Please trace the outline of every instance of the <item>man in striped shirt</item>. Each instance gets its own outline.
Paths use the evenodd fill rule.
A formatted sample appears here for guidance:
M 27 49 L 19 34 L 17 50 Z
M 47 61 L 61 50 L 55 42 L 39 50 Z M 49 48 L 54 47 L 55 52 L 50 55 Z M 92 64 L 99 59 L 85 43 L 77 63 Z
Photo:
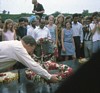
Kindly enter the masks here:
M 90 58 L 90 57 L 92 54 L 92 35 L 91 30 L 89 25 L 91 21 L 90 19 L 92 18 L 88 17 L 85 19 L 85 23 L 83 27 L 84 39 L 84 50 L 85 58 Z

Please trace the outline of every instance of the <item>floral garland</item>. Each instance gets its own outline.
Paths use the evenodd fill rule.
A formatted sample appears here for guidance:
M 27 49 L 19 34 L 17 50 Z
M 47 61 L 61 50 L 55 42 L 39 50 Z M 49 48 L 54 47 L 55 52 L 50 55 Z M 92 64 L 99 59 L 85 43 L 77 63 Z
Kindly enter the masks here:
M 70 67 L 66 65 L 62 64 L 58 64 L 54 62 L 50 61 L 48 61 L 43 64 L 42 65 L 49 73 L 54 70 L 57 70 L 57 72 L 53 74 L 51 74 L 57 76 L 59 80 L 62 80 L 66 78 L 72 74 L 73 73 L 73 69 Z M 25 71 L 27 79 L 29 80 L 33 80 L 35 82 L 40 82 L 44 83 L 48 81 L 46 80 L 32 71 L 33 70 L 28 69 Z
M 38 43 L 39 45 L 44 43 L 51 42 L 49 43 L 54 43 L 51 39 L 45 38 L 41 38 L 37 41 L 37 45 Z M 56 47 L 56 46 L 55 45 L 55 47 Z
M 50 73 L 52 73 L 50 72 L 56 70 L 56 73 L 52 74 L 53 75 L 57 76 L 59 80 L 62 80 L 66 78 L 72 74 L 73 73 L 73 69 L 70 67 L 66 65 L 62 64 L 57 64 L 56 62 L 49 60 L 51 61 L 48 61 L 41 63 L 41 57 L 38 57 L 34 55 L 33 58 L 35 61 L 36 61 L 44 68 Z M 35 82 L 40 82 L 44 83 L 49 82 L 43 78 L 32 71 L 33 70 L 28 69 L 25 71 L 27 79 L 29 80 L 33 80 Z M 37 42 L 38 45 L 42 45 L 42 44 L 50 42 L 50 43 L 54 44 L 56 52 L 57 52 L 57 50 L 56 46 L 52 40 L 47 38 L 40 38 Z M 43 53 L 42 57 L 44 58 L 48 57 L 48 55 L 44 55 Z M 55 53 L 54 54 L 55 56 Z

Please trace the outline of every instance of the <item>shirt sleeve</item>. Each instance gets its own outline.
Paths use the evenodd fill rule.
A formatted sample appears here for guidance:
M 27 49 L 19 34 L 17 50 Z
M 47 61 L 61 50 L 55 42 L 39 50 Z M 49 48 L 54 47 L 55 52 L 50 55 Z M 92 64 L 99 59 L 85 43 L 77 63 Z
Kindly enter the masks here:
M 42 11 L 44 11 L 44 8 L 42 4 L 40 4 L 41 10 Z
M 30 55 L 29 55 L 24 47 L 15 47 L 14 50 L 13 50 L 15 55 L 13 56 L 15 60 L 19 61 L 20 62 L 34 71 L 34 72 L 43 77 L 46 79 L 50 79 L 51 78 L 51 74 L 50 74 L 38 64 L 32 59 Z

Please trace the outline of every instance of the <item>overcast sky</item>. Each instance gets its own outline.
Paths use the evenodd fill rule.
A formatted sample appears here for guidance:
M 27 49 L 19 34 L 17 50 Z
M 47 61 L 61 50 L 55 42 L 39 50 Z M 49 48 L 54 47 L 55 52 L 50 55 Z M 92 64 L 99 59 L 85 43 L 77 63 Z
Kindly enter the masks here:
M 51 14 L 57 11 L 61 12 L 62 13 L 82 13 L 84 9 L 85 10 L 89 10 L 90 14 L 92 12 L 99 11 L 100 13 L 100 0 L 36 0 L 43 5 L 45 10 L 45 14 Z M 14 14 L 27 13 L 32 13 L 33 6 L 32 4 L 32 0 L 0 0 L 0 13 L 4 10 L 10 11 L 10 14 Z

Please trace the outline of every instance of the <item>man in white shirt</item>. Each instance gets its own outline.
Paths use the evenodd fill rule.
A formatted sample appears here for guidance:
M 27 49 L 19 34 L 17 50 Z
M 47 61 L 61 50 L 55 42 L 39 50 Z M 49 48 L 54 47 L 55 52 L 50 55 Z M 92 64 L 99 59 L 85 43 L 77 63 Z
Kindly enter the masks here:
M 41 19 L 41 21 L 39 27 L 38 27 L 34 30 L 35 32 L 35 39 L 37 42 L 38 44 L 38 42 L 41 38 L 44 39 L 44 38 L 51 39 L 51 35 L 49 30 L 46 26 L 45 23 L 45 19 Z M 41 50 L 41 45 L 37 45 L 36 49 L 35 50 L 35 55 L 39 57 L 43 54 L 41 53 L 44 52 L 44 54 L 48 54 L 49 50 L 48 52 L 49 48 L 48 50 L 49 46 L 49 44 L 47 43 L 43 44 L 42 43 L 42 48 Z
M 15 61 L 19 61 L 20 62 L 31 69 L 36 73 L 48 80 L 50 80 L 52 82 L 57 82 L 58 80 L 58 78 L 49 74 L 49 73 L 38 64 L 33 60 L 29 54 L 33 53 L 34 50 L 36 45 L 36 42 L 32 36 L 24 36 L 21 41 L 14 40 L 10 41 L 6 41 L 0 42 L 0 71 L 2 71 L 2 70 L 12 66 L 17 62 Z
M 45 19 L 41 19 L 41 21 L 39 27 L 38 26 L 35 30 L 35 40 L 37 41 L 42 38 L 46 38 L 51 39 L 51 35 L 49 30 L 46 26 L 45 23 Z
M 73 36 L 75 44 L 76 58 L 79 59 L 80 57 L 81 49 L 83 41 L 83 35 L 82 24 L 78 22 L 78 18 L 79 18 L 78 14 L 74 13 L 76 14 L 73 14 L 73 20 L 72 24 Z

